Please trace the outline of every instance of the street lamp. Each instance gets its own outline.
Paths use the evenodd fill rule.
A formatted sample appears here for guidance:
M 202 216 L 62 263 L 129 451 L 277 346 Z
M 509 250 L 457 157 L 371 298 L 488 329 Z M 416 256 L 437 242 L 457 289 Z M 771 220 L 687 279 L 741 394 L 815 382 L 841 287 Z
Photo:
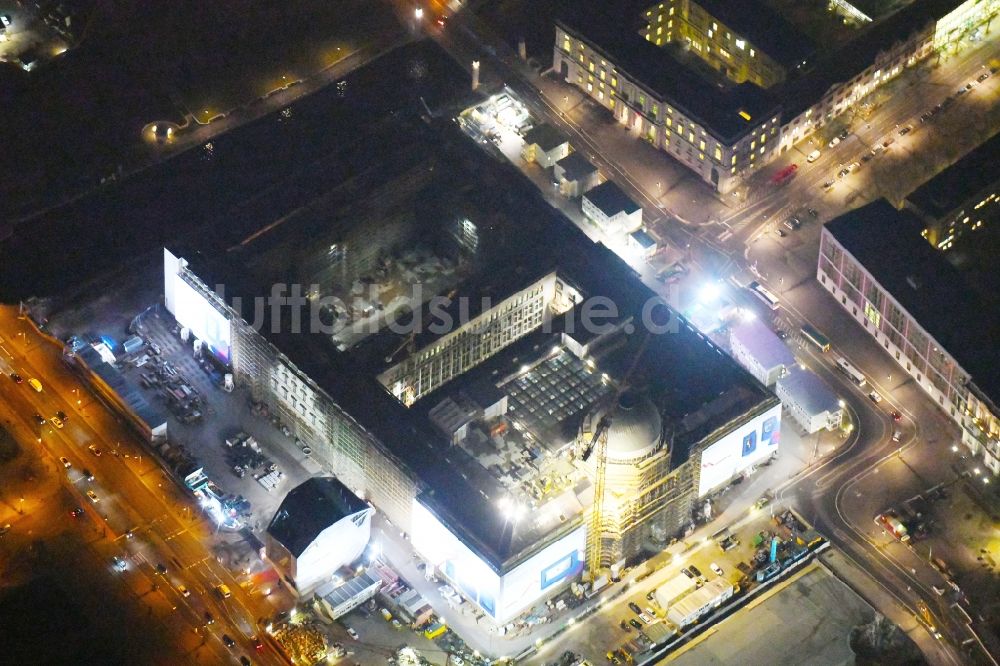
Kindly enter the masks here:
M 418 20 L 422 19 L 423 15 L 423 9 L 419 7 L 417 7 L 414 12 L 416 20 L 417 19 Z

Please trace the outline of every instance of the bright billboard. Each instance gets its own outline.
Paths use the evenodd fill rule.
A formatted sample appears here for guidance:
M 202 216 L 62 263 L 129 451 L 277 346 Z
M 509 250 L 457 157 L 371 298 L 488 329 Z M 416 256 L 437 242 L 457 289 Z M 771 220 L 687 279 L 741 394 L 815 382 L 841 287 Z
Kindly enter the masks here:
M 730 432 L 717 442 L 707 448 L 702 452 L 699 488 L 699 497 L 729 482 L 733 477 L 765 459 L 777 450 L 780 438 L 781 405 L 779 403 L 769 410 Z

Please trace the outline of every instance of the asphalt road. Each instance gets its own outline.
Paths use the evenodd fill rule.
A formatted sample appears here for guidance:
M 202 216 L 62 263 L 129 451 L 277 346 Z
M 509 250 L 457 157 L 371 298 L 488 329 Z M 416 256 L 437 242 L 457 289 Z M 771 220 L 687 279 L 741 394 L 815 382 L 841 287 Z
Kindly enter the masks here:
M 54 460 L 65 456 L 73 466 L 66 470 L 65 485 L 91 516 L 101 525 L 110 544 L 106 552 L 128 558 L 128 569 L 122 574 L 137 594 L 143 594 L 163 620 L 163 625 L 198 663 L 236 663 L 240 654 L 249 654 L 255 663 L 282 663 L 271 647 L 257 653 L 249 636 L 259 634 L 258 619 L 271 617 L 276 610 L 262 592 L 242 587 L 244 581 L 217 562 L 212 552 L 213 526 L 206 517 L 200 516 L 195 502 L 170 481 L 136 441 L 135 435 L 89 394 L 77 377 L 62 361 L 59 348 L 35 334 L 28 323 L 17 318 L 16 308 L 0 308 L 0 364 L 20 373 L 26 382 L 18 385 L 7 376 L 0 377 L 0 405 L 22 446 L 38 446 Z M 37 412 L 49 419 L 58 409 L 70 416 L 62 430 L 49 423 L 39 429 L 32 415 Z M 223 582 L 233 591 L 231 599 L 221 599 L 213 590 Z M 223 632 L 235 639 L 238 647 L 231 651 L 220 642 Z M 38 394 L 26 384 L 29 377 L 40 379 L 44 390 Z M 214 615 L 215 623 L 205 628 L 205 611 Z M 93 472 L 94 482 L 81 478 L 83 468 Z M 182 584 L 192 592 L 186 599 L 176 589 Z M 87 448 L 93 442 L 103 452 L 99 457 Z M 93 503 L 85 494 L 88 489 L 95 492 L 99 500 Z M 166 575 L 156 573 L 156 564 L 164 564 Z

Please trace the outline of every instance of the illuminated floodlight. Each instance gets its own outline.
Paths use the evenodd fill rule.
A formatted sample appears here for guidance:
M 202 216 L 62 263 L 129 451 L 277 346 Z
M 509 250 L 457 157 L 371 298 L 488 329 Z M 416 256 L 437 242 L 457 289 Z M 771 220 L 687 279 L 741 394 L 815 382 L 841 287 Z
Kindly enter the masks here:
M 839 406 L 842 408 L 846 407 L 846 403 L 843 399 L 839 399 L 838 402 Z
M 747 308 L 740 309 L 740 315 L 741 319 L 745 322 L 749 322 L 753 321 L 757 319 L 756 313 L 752 310 Z
M 522 365 L 520 371 L 521 374 L 527 373 L 530 369 L 530 366 L 526 365 Z
M 415 9 L 415 16 L 417 20 L 422 19 L 423 15 L 423 9 L 419 7 Z
M 711 282 L 700 288 L 698 295 L 698 300 L 702 303 L 707 305 L 716 302 L 721 295 L 721 285 L 717 282 Z
M 976 475 L 980 475 L 981 473 L 981 471 L 979 467 L 977 467 L 973 469 L 973 473 Z
M 988 477 L 983 477 L 983 482 L 984 484 L 988 484 L 990 482 Z
M 952 445 L 951 450 L 954 452 L 958 452 L 959 450 L 958 446 L 956 445 Z

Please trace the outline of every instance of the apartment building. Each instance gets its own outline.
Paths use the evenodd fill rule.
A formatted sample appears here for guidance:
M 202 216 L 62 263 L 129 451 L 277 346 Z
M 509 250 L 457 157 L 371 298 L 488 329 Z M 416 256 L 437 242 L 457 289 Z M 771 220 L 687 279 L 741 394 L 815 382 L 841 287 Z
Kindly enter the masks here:
M 909 210 L 898 211 L 883 199 L 829 221 L 822 231 L 817 279 L 868 334 L 874 338 L 961 429 L 963 442 L 995 473 L 1000 473 L 1000 378 L 995 370 L 1000 366 L 1000 349 L 995 345 L 1000 336 L 1000 323 L 996 308 L 978 288 L 976 276 L 960 271 L 920 236 L 925 223 Z

